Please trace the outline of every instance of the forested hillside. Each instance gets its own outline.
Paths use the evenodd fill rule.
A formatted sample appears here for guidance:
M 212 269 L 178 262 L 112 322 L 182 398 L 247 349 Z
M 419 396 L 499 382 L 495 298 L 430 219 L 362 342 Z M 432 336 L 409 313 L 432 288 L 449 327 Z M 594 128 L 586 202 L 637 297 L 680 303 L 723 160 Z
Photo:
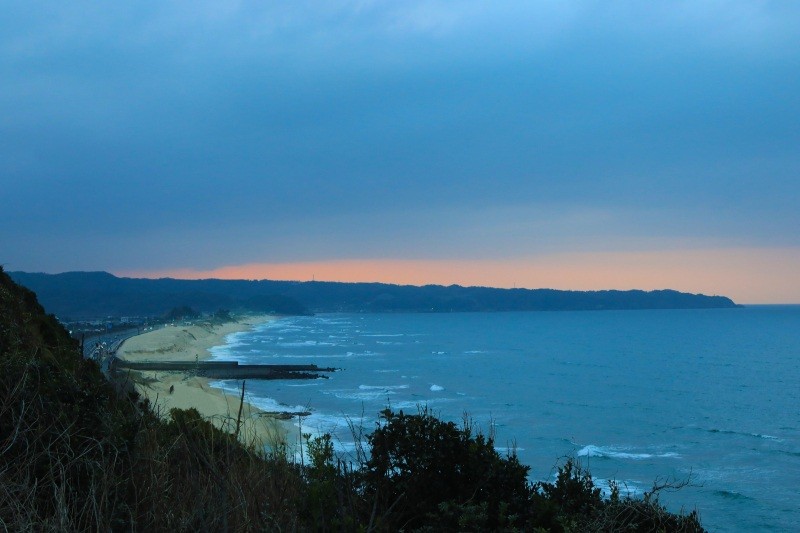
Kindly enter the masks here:
M 284 314 L 303 314 L 307 312 L 430 312 L 587 310 L 693 308 L 723 308 L 736 306 L 728 297 L 697 295 L 668 290 L 650 291 L 566 291 L 546 289 L 500 289 L 496 288 L 428 285 L 420 287 L 373 283 L 297 282 L 282 281 L 141 279 L 117 277 L 104 272 L 73 272 L 53 275 L 34 273 L 12 272 L 11 277 L 19 283 L 34 290 L 49 310 L 62 318 L 77 318 L 109 315 L 160 316 L 175 307 L 186 305 L 201 311 L 212 312 L 220 308 Z

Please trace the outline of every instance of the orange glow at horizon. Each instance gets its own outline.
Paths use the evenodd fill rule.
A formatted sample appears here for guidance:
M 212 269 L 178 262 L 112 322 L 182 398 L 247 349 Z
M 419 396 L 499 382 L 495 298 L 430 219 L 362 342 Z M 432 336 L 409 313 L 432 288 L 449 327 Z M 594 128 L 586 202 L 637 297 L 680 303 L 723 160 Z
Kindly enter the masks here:
M 210 270 L 177 269 L 154 271 L 118 271 L 118 275 L 133 277 L 192 279 L 216 278 L 223 279 L 261 279 L 307 281 L 376 282 L 417 285 L 433 284 L 450 285 L 562 289 L 566 290 L 639 289 L 645 290 L 670 289 L 694 293 L 727 295 L 738 303 L 800 303 L 800 249 L 734 249 L 599 253 L 569 253 L 504 260 L 391 260 L 387 259 L 341 260 L 288 263 L 256 263 L 226 266 Z

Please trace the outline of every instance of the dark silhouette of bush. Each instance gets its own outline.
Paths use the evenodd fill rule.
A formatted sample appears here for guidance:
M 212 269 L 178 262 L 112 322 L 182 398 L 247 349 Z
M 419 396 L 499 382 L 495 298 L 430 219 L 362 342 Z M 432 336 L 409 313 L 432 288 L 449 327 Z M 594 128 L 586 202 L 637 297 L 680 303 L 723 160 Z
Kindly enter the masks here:
M 540 510 L 536 525 L 551 531 L 648 532 L 676 532 L 697 533 L 705 531 L 700 522 L 698 513 L 694 510 L 687 515 L 670 513 L 658 502 L 658 493 L 665 488 L 678 489 L 689 482 L 657 484 L 640 499 L 628 496 L 623 499 L 620 495 L 619 487 L 614 481 L 610 481 L 611 495 L 603 499 L 601 491 L 595 484 L 589 472 L 571 458 L 558 468 L 555 482 L 538 482 L 534 486 L 537 495 L 533 508 Z
M 224 322 L 232 320 L 233 318 L 229 310 L 220 308 L 212 315 L 215 320 Z
M 503 526 L 520 526 L 519 521 L 530 500 L 532 492 L 526 478 L 529 468 L 520 464 L 514 454 L 502 458 L 495 449 L 493 439 L 475 432 L 468 422 L 461 427 L 452 422 L 443 422 L 423 408 L 416 416 L 386 410 L 382 412 L 382 424 L 369 436 L 370 454 L 365 473 L 365 495 L 375 500 L 375 518 L 381 526 L 391 529 L 414 529 L 424 525 L 452 530 L 471 525 L 493 530 Z M 466 524 L 458 522 L 467 510 L 474 514 L 476 523 Z
M 589 473 L 581 468 L 572 459 L 568 459 L 565 464 L 558 469 L 555 483 L 545 482 L 540 482 L 535 485 L 536 491 L 557 508 L 560 515 L 589 515 L 602 506 L 603 502 L 600 489 L 595 486 Z
M 177 321 L 191 319 L 195 319 L 200 317 L 200 313 L 194 309 L 187 305 L 182 306 L 174 307 L 163 316 L 164 320 L 169 321 Z

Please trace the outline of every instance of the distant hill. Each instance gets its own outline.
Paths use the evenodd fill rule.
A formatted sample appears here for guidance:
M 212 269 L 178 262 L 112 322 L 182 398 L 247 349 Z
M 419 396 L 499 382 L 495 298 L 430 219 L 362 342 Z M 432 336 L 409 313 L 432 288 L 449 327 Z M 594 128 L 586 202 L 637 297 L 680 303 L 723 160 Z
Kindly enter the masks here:
M 378 283 L 359 283 L 223 280 L 216 279 L 194 280 L 123 278 L 104 272 L 70 272 L 58 274 L 11 272 L 10 276 L 17 282 L 34 291 L 46 308 L 60 317 L 72 319 L 110 315 L 117 316 L 159 316 L 176 307 L 188 306 L 199 311 L 212 312 L 220 308 L 289 314 L 303 314 L 310 312 L 431 312 L 660 309 L 731 308 L 738 306 L 728 297 L 689 294 L 671 290 L 645 291 L 638 290 L 568 291 L 545 289 L 500 289 L 496 288 L 429 285 L 421 287 Z

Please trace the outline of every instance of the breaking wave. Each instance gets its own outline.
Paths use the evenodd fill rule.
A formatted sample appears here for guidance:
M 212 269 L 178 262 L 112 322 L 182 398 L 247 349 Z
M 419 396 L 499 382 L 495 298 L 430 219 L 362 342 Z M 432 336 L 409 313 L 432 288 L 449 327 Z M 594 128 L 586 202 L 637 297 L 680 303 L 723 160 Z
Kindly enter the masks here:
M 638 460 L 642 460 L 654 458 L 675 458 L 680 457 L 679 454 L 673 452 L 661 453 L 636 453 L 616 447 L 608 447 L 592 445 L 588 445 L 577 451 L 577 456 L 582 457 L 594 457 L 620 459 Z

